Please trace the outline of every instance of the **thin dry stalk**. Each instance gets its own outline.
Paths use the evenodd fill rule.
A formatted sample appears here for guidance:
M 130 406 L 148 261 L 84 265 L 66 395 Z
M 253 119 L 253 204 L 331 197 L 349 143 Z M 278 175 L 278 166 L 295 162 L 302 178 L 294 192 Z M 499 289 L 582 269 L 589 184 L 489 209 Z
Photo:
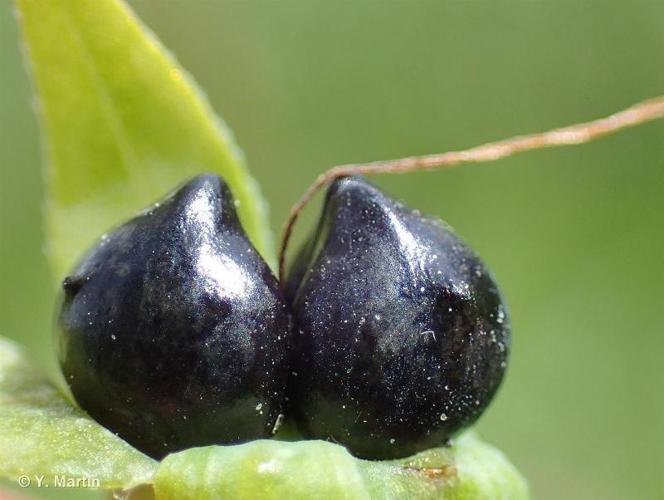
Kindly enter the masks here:
M 362 164 L 349 164 L 334 167 L 319 176 L 292 207 L 284 226 L 279 253 L 279 275 L 281 283 L 285 283 L 285 261 L 287 248 L 295 224 L 301 212 L 308 202 L 323 188 L 335 180 L 344 176 L 392 173 L 407 173 L 417 171 L 448 168 L 464 163 L 478 163 L 502 159 L 522 152 L 550 147 L 580 144 L 586 143 L 621 130 L 664 117 L 664 95 L 637 104 L 604 118 L 552 130 L 546 132 L 514 137 L 474 147 L 466 150 Z

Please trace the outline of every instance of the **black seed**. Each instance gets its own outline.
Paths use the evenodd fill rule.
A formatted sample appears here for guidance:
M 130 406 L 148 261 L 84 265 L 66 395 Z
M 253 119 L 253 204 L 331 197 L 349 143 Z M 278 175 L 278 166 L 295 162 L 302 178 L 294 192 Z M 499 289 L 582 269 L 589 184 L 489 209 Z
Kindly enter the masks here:
M 299 255 L 285 290 L 292 301 L 297 330 L 291 369 L 299 375 L 291 381 L 291 407 L 300 429 L 307 437 L 327 439 L 344 444 L 357 456 L 375 459 L 403 457 L 431 447 L 442 445 L 452 436 L 475 421 L 489 404 L 503 377 L 511 338 L 505 307 L 493 278 L 477 255 L 444 224 L 401 205 L 361 178 L 345 178 L 332 184 L 317 231 Z
M 282 408 L 287 374 L 286 354 L 289 337 L 289 318 L 275 278 L 246 237 L 236 215 L 230 191 L 218 176 L 201 176 L 193 179 L 165 200 L 110 233 L 84 257 L 72 276 L 86 276 L 85 287 L 78 278 L 66 279 L 60 315 L 60 360 L 63 372 L 78 403 L 98 421 L 140 449 L 157 458 L 168 453 L 193 446 L 234 443 L 270 436 Z

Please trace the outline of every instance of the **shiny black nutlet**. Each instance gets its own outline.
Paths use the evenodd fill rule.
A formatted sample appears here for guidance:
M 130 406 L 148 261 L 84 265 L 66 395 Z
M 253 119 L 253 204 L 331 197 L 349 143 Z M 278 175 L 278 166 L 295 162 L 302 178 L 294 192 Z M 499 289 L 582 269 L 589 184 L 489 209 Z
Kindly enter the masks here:
M 158 458 L 170 452 L 194 446 L 235 443 L 271 436 L 282 410 L 288 369 L 286 355 L 289 338 L 289 317 L 275 277 L 245 235 L 236 214 L 232 195 L 222 179 L 214 176 L 197 176 L 171 195 L 102 238 L 64 281 L 59 321 L 59 355 L 63 374 L 77 402 L 95 419 L 143 451 Z
M 496 283 L 482 261 L 446 224 L 397 203 L 362 178 L 352 177 L 336 181 L 329 189 L 318 229 L 296 258 L 287 283 L 287 297 L 292 302 L 295 325 L 290 404 L 299 428 L 306 437 L 327 439 L 343 444 L 357 456 L 373 459 L 400 458 L 442 444 L 478 418 L 494 396 L 505 371 L 510 343 L 510 331 L 506 310 Z

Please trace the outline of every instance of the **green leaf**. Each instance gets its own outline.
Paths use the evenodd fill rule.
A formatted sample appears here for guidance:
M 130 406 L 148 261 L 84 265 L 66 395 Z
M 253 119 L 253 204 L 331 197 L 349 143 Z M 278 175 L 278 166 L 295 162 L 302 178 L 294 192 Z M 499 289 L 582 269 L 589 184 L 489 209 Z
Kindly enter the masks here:
M 242 155 L 225 125 L 215 116 L 207 100 L 188 75 L 121 0 L 17 0 L 27 56 L 31 64 L 45 146 L 47 188 L 46 219 L 50 257 L 56 279 L 61 279 L 80 256 L 100 235 L 169 192 L 185 179 L 201 172 L 219 173 L 229 183 L 239 204 L 239 213 L 245 228 L 256 247 L 268 261 L 274 262 L 272 243 L 267 221 L 267 210 L 256 184 L 249 175 Z
M 34 483 L 37 477 L 43 477 L 43 484 L 54 485 L 57 478 L 85 481 L 88 486 L 97 486 L 91 480 L 99 480 L 100 488 L 127 488 L 151 481 L 157 464 L 74 407 L 46 380 L 28 363 L 16 345 L 0 337 L 0 476 L 15 480 L 26 474 Z
M 322 441 L 283 442 L 262 440 L 236 446 L 195 448 L 167 456 L 158 469 L 154 483 L 157 499 L 193 499 L 200 500 L 220 498 L 233 499 L 332 499 L 364 500 L 387 499 L 401 500 L 418 499 L 483 500 L 489 499 L 524 500 L 528 498 L 527 486 L 521 476 L 500 452 L 483 443 L 470 432 L 457 440 L 452 447 L 430 450 L 405 460 L 388 462 L 375 462 L 355 459 L 341 446 Z
M 417 499 L 442 498 L 448 500 L 484 500 L 488 499 L 527 500 L 529 496 L 527 484 L 518 471 L 501 452 L 480 440 L 474 432 L 468 431 L 454 441 L 452 446 L 428 450 L 409 458 L 390 462 L 359 461 L 368 479 L 368 485 L 372 498 Z

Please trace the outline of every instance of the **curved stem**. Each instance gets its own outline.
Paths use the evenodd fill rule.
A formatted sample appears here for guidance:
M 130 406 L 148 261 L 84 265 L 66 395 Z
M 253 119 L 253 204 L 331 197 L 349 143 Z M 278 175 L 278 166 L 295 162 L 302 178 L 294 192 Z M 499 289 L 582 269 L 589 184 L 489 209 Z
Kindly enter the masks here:
M 637 104 L 604 118 L 552 130 L 546 132 L 514 137 L 495 142 L 488 143 L 465 150 L 392 160 L 374 162 L 363 164 L 349 164 L 334 167 L 319 176 L 292 207 L 284 226 L 279 252 L 279 277 L 282 284 L 285 280 L 285 261 L 287 248 L 295 224 L 301 212 L 308 202 L 323 188 L 338 178 L 353 175 L 363 175 L 389 173 L 407 173 L 416 171 L 448 168 L 464 163 L 478 163 L 496 160 L 527 151 L 551 147 L 586 143 L 624 129 L 664 117 L 664 95 Z

